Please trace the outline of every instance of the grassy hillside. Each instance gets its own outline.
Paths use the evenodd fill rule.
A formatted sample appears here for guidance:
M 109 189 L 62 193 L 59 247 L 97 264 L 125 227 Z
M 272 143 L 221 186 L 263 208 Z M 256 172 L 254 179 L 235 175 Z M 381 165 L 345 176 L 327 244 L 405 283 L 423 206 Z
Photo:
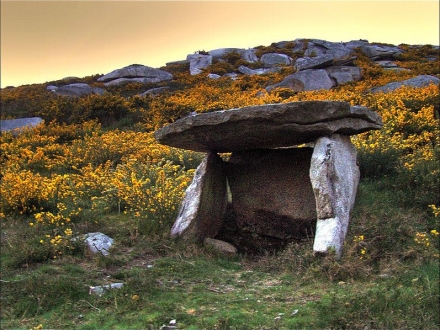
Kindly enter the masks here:
M 108 93 L 78 98 L 57 96 L 46 90 L 46 86 L 66 83 L 62 81 L 1 89 L 2 118 L 37 116 L 45 118 L 45 124 L 16 136 L 6 132 L 1 135 L 0 173 L 1 261 L 1 329 L 158 329 L 176 319 L 178 329 L 436 329 L 440 327 L 439 306 L 440 158 L 439 85 L 420 88 L 403 87 L 391 93 L 370 94 L 369 88 L 425 74 L 439 76 L 439 53 L 429 46 L 412 47 L 401 45 L 406 51 L 396 62 L 409 71 L 390 71 L 377 66 L 359 52 L 357 63 L 363 70 L 363 79 L 326 91 L 295 92 L 281 87 L 268 93 L 263 88 L 282 80 L 291 70 L 265 75 L 213 80 L 204 75 L 190 76 L 185 65 L 174 64 L 164 68 L 174 74 L 174 81 L 152 85 L 132 84 L 107 89 Z M 340 100 L 369 107 L 383 116 L 383 130 L 361 134 L 352 138 L 359 155 L 361 181 L 342 260 L 337 260 L 331 255 L 319 258 L 312 255 L 312 238 L 301 242 L 293 241 L 280 251 L 242 251 L 238 256 L 228 257 L 195 243 L 169 239 L 169 231 L 184 193 L 203 154 L 157 145 L 152 134 L 155 129 L 192 111 L 204 112 L 259 104 L 296 101 L 300 100 Z M 97 230 L 116 239 L 109 257 L 91 254 L 77 237 Z M 215 63 L 204 72 L 228 72 L 241 63 L 232 56 L 225 62 Z M 89 294 L 89 287 L 123 282 L 124 286 L 101 295 Z M 140 97 L 139 92 L 163 85 L 169 86 L 168 92 L 160 95 Z M 102 87 L 93 76 L 74 80 Z

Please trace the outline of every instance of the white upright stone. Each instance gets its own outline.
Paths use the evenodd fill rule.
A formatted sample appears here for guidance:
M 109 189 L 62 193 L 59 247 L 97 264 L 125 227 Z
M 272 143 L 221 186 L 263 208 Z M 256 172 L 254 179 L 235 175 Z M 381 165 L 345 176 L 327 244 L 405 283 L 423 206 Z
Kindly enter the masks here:
M 328 137 L 321 137 L 316 141 L 314 151 L 312 155 L 310 171 L 310 177 L 316 201 L 317 223 L 313 249 L 315 253 L 328 253 L 330 249 L 334 249 L 337 257 L 340 258 L 342 254 L 343 244 L 347 231 L 351 213 L 355 200 L 360 174 L 356 159 L 356 151 L 354 146 L 351 142 L 349 136 L 334 134 Z
M 197 169 L 194 175 L 193 181 L 187 189 L 176 220 L 171 230 L 171 237 L 195 238 L 202 241 L 207 237 L 213 238 L 221 228 L 226 207 L 227 201 L 226 178 L 223 168 L 223 160 L 215 153 L 208 153 Z

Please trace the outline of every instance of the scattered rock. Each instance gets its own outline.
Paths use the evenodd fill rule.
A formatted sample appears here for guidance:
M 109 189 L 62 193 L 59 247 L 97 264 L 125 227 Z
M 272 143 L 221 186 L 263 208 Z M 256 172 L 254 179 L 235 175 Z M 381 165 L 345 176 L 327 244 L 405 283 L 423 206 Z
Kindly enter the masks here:
M 166 66 L 173 65 L 187 65 L 189 64 L 189 60 L 187 59 L 183 60 L 181 60 L 168 62 L 167 61 Z
M 208 73 L 208 78 L 213 79 L 217 79 L 221 78 L 221 76 L 217 74 L 210 73 L 209 75 Z
M 379 66 L 383 68 L 397 68 L 398 66 L 394 61 L 384 60 L 380 61 L 375 61 L 374 63 Z
M 311 58 L 314 58 L 316 62 L 322 62 L 326 61 L 327 65 L 323 64 L 315 68 L 320 68 L 325 67 L 331 65 L 346 65 L 352 63 L 356 58 L 354 50 L 343 43 L 330 42 L 323 40 L 315 39 L 311 39 L 307 44 L 307 48 L 304 53 L 304 56 Z M 332 62 L 330 64 L 327 60 L 331 58 Z
M 398 47 L 394 46 L 390 46 L 373 44 L 367 44 L 360 47 L 361 52 L 368 57 L 373 60 L 391 60 L 396 58 L 397 56 L 402 54 L 402 50 Z
M 105 256 L 109 256 L 109 251 L 114 241 L 113 239 L 104 234 L 99 232 L 94 232 L 96 233 L 89 233 L 85 235 L 84 234 L 85 240 L 85 241 L 91 252 L 96 253 L 100 253 Z
M 348 48 L 353 50 L 355 49 L 369 44 L 368 40 L 364 40 L 360 39 L 361 40 L 354 40 L 347 42 L 344 43 L 344 45 Z
M 264 67 L 269 68 L 278 66 L 282 65 L 287 66 L 292 64 L 292 58 L 284 54 L 272 53 L 267 53 L 263 55 L 262 55 L 260 59 L 260 62 L 262 62 L 264 66 Z
M 293 74 L 287 77 L 296 79 L 300 81 L 304 84 L 304 91 L 319 90 L 328 90 L 335 86 L 326 71 L 322 69 L 313 70 L 311 69 L 307 69 Z
M 255 69 L 251 69 L 247 67 L 242 65 L 238 69 L 239 72 L 243 74 L 250 75 L 258 75 L 270 73 L 273 73 L 281 71 L 283 69 L 280 67 L 265 68 Z
M 422 75 L 406 80 L 398 82 L 393 82 L 383 86 L 370 89 L 370 92 L 374 94 L 382 92 L 385 93 L 393 91 L 403 86 L 410 86 L 419 88 L 429 86 L 430 84 L 439 85 L 440 79 L 433 76 L 427 75 Z
M 227 77 L 233 80 L 236 80 L 238 76 L 238 74 L 236 73 L 227 73 L 223 75 L 223 77 Z
M 59 88 L 56 86 L 50 85 L 46 87 L 46 90 L 51 91 L 53 91 Z
M 96 87 L 92 87 L 87 84 L 83 83 L 74 83 L 76 84 L 65 85 L 52 90 L 55 94 L 65 96 L 80 97 L 89 95 L 94 94 L 102 95 L 105 91 L 104 89 Z
M 292 90 L 292 91 L 299 92 L 304 91 L 305 85 L 304 87 L 304 83 L 300 80 L 291 76 L 288 76 L 285 78 L 279 83 L 269 86 L 264 89 L 268 92 L 269 92 L 276 88 L 288 88 Z
M 362 71 L 359 67 L 353 66 L 333 66 L 325 69 L 325 70 L 331 79 L 333 79 L 336 83 L 338 85 L 354 81 L 359 81 L 362 77 Z
M 151 89 L 148 90 L 140 94 L 139 95 L 139 96 L 154 95 L 158 95 L 163 94 L 171 89 L 169 88 L 171 87 L 164 86 L 163 87 L 159 87 Z
M 190 74 L 192 75 L 196 75 L 202 73 L 202 70 L 208 67 L 212 64 L 212 59 L 214 58 L 210 55 L 196 54 L 192 54 L 187 56 L 187 60 L 189 60 L 190 64 Z
M 14 133 L 18 133 L 24 129 L 29 128 L 35 127 L 42 123 L 43 122 L 42 118 L 38 117 L 31 117 L 27 118 L 12 119 L 6 120 L 0 120 L 0 132 L 5 132 L 14 131 Z
M 117 289 L 121 288 L 124 284 L 125 283 L 113 283 L 109 285 L 97 286 L 90 286 L 89 289 L 89 294 L 96 294 L 100 296 L 104 294 L 106 290 L 107 291 L 113 289 Z
M 255 49 L 247 49 L 249 50 L 244 50 L 242 53 L 241 58 L 245 61 L 249 63 L 255 63 L 259 61 L 258 58 L 255 53 Z
M 240 48 L 219 48 L 221 49 L 217 49 L 209 51 L 208 54 L 211 55 L 213 60 L 217 59 L 221 59 L 226 55 L 229 53 L 236 52 L 240 54 L 244 52 L 244 49 Z
M 129 82 L 154 83 L 171 80 L 173 79 L 173 75 L 166 71 L 149 67 L 142 65 L 134 64 L 129 66 L 119 69 L 113 71 L 97 79 L 99 80 L 97 81 L 104 82 L 109 85 L 117 85 Z M 109 81 L 114 81 L 110 84 Z
M 298 58 L 296 61 L 294 66 L 297 71 L 300 71 L 308 69 L 315 69 L 324 68 L 333 64 L 333 56 L 330 54 L 324 54 L 324 55 L 316 57 L 308 57 Z
M 208 237 L 204 239 L 204 242 L 205 246 L 210 246 L 220 253 L 227 255 L 236 255 L 237 253 L 237 248 L 235 247 L 231 244 L 227 242 L 221 240 L 210 238 L 209 239 Z
M 146 79 L 144 78 L 118 78 L 113 80 L 104 83 L 104 84 L 106 87 L 115 86 L 119 86 L 124 85 L 130 83 L 140 83 L 142 84 L 150 82 Z

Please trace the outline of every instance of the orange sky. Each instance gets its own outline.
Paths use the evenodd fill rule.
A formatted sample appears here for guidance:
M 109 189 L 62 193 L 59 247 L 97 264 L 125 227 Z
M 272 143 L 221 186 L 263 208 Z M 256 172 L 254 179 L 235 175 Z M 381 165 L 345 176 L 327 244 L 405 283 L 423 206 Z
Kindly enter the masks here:
M 226 47 L 248 48 L 284 40 L 293 40 L 297 38 L 317 38 L 332 41 L 346 41 L 359 39 L 396 44 L 439 44 L 439 1 L 393 1 L 182 1 L 1 1 L 1 87 L 44 82 L 70 76 L 82 77 L 94 74 L 104 74 L 121 67 L 136 63 L 158 68 L 167 62 L 185 59 L 187 54 L 200 50 L 209 50 Z

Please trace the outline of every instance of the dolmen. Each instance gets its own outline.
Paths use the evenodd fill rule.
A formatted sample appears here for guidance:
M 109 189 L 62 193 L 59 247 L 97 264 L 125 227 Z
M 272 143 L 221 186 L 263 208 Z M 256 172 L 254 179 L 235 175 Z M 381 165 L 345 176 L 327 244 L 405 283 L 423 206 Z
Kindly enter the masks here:
M 232 206 L 235 224 L 240 230 L 259 236 L 272 237 L 285 240 L 314 237 L 314 254 L 327 254 L 332 251 L 340 258 L 356 194 L 360 176 L 354 147 L 349 137 L 369 130 L 379 130 L 382 126 L 382 120 L 376 112 L 361 106 L 353 106 L 345 102 L 323 101 L 305 101 L 277 104 L 271 104 L 197 114 L 193 113 L 155 131 L 155 137 L 159 143 L 174 147 L 203 152 L 207 154 L 197 169 L 192 182 L 187 189 L 176 220 L 171 230 L 171 236 L 200 240 L 215 238 L 224 224 L 226 210 Z

